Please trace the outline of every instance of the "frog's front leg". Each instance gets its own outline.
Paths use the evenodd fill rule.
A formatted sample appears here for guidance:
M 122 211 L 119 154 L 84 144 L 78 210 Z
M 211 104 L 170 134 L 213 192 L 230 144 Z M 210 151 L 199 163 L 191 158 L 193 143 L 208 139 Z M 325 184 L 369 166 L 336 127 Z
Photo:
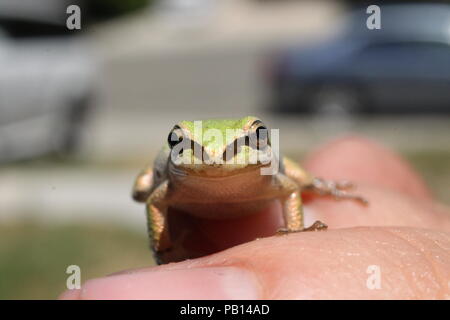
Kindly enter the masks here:
M 133 199 L 139 202 L 146 202 L 150 195 L 153 183 L 153 175 L 151 166 L 147 166 L 138 176 L 135 181 L 133 188 L 132 195 Z
M 347 181 L 337 182 L 333 181 L 329 181 L 319 178 L 314 178 L 310 185 L 305 186 L 305 188 L 310 190 L 321 195 L 329 195 L 333 196 L 337 199 L 349 199 L 358 201 L 367 206 L 368 202 L 364 197 L 350 193 L 347 190 L 354 187 L 353 184 Z
M 300 189 L 298 185 L 292 180 L 290 178 L 283 175 L 279 175 L 277 179 L 282 188 L 288 190 L 294 190 L 289 195 L 283 202 L 283 215 L 285 223 L 285 227 L 281 228 L 277 231 L 277 235 L 279 235 L 296 232 L 313 231 L 319 231 L 327 229 L 327 225 L 320 221 L 316 221 L 312 226 L 305 228 L 304 223 L 303 207 L 301 197 Z
M 287 158 L 285 158 L 283 162 L 286 175 L 298 183 L 302 189 L 311 191 L 321 195 L 329 195 L 333 196 L 337 199 L 350 199 L 358 201 L 366 205 L 368 202 L 364 197 L 350 193 L 347 191 L 355 186 L 347 181 L 341 181 L 337 182 L 333 181 L 328 181 L 320 178 L 314 177 L 307 172 L 295 162 Z
M 161 255 L 171 249 L 171 243 L 168 230 L 167 217 L 168 206 L 166 202 L 168 189 L 168 181 L 165 181 L 154 190 L 149 197 L 147 203 L 147 216 L 148 230 L 151 246 L 157 263 L 161 264 Z

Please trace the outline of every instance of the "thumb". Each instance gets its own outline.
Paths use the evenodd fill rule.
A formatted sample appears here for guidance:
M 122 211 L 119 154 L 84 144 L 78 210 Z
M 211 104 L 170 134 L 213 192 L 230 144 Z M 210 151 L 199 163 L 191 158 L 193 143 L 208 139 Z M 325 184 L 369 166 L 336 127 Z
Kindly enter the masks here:
M 63 295 L 62 298 L 81 299 L 442 299 L 450 297 L 449 283 L 450 279 L 450 234 L 443 232 L 409 228 L 397 228 L 366 227 L 358 228 L 331 230 L 324 232 L 301 233 L 262 239 L 234 247 L 219 253 L 198 259 L 151 268 L 130 271 L 103 278 L 88 281 L 79 291 Z

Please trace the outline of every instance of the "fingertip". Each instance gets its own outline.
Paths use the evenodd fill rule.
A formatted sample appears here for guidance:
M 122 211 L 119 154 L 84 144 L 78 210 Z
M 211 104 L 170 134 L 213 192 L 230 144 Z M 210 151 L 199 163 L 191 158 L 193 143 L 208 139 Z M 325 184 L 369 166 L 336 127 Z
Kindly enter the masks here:
M 217 300 L 240 299 L 244 300 L 257 299 L 260 295 L 260 289 L 259 284 L 253 273 L 241 268 L 230 267 L 174 268 L 163 267 L 150 271 L 129 273 L 90 280 L 83 285 L 81 300 L 119 300 L 124 299 L 143 300 L 149 299 L 153 300 L 172 299 L 206 300 L 213 299 Z
M 367 199 L 369 203 L 365 206 L 356 201 L 348 200 L 337 200 L 332 197 L 318 197 L 308 203 L 305 207 L 305 223 L 306 225 L 317 220 L 325 221 L 331 229 L 340 228 L 345 228 L 359 226 L 406 226 L 450 231 L 450 216 L 447 208 L 440 206 L 428 201 L 412 197 L 407 194 L 377 186 L 361 184 L 356 191 Z
M 388 188 L 427 200 L 432 199 L 432 195 L 423 180 L 407 161 L 397 154 L 376 142 L 366 138 L 355 135 L 349 135 L 332 141 L 312 152 L 305 160 L 305 168 L 316 175 L 327 179 L 336 180 L 349 180 L 353 182 L 371 184 Z

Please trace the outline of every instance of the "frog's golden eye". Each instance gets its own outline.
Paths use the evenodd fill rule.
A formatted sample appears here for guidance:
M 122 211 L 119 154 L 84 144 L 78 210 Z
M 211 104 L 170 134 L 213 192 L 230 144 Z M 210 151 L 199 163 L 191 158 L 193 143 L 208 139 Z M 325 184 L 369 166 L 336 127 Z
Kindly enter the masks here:
M 270 145 L 269 137 L 269 133 L 267 127 L 260 121 L 258 121 L 253 124 L 254 130 L 250 135 L 250 146 L 254 148 L 254 149 L 263 150 L 269 145 Z
M 269 139 L 269 135 L 267 127 L 263 126 L 259 126 L 256 130 L 256 134 L 258 143 L 258 149 L 264 149 L 270 144 Z
M 264 126 L 260 126 L 255 130 L 256 134 L 258 140 L 263 140 L 267 141 L 268 139 L 268 131 L 267 127 Z
M 183 135 L 183 133 L 181 129 L 176 127 L 169 133 L 168 140 L 168 144 L 170 148 L 172 148 L 182 142 L 184 138 Z

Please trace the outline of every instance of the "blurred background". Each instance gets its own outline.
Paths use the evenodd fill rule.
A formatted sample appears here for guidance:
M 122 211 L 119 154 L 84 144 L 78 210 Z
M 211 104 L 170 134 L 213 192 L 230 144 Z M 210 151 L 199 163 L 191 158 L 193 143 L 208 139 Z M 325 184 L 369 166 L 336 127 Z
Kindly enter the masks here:
M 381 30 L 369 30 L 366 25 L 368 6 L 377 2 L 352 1 L 236 0 L 0 0 L 0 299 L 53 299 L 65 289 L 67 265 L 80 265 L 82 281 L 124 269 L 152 265 L 153 261 L 148 247 L 144 207 L 132 201 L 130 195 L 132 183 L 139 170 L 154 157 L 173 125 L 180 120 L 255 115 L 262 117 L 272 128 L 280 128 L 281 150 L 297 159 L 318 145 L 340 135 L 359 133 L 390 147 L 406 156 L 423 176 L 441 201 L 450 205 L 450 2 L 381 2 Z M 75 3 L 81 8 L 81 30 L 68 30 L 66 8 Z

